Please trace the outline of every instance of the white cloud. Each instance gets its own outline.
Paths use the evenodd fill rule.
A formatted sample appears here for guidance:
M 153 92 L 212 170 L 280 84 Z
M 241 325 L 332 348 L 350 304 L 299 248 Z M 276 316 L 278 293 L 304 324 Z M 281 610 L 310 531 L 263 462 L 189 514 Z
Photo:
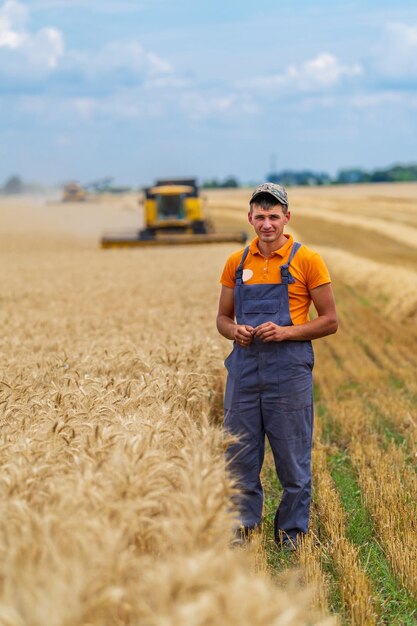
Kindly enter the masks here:
M 392 104 L 400 104 L 404 102 L 403 94 L 391 91 L 391 92 L 364 93 L 355 95 L 349 99 L 350 104 L 355 108 L 363 109 L 370 108 Z
M 98 107 L 99 103 L 96 99 L 92 98 L 76 98 L 67 102 L 75 111 L 81 118 L 86 119 L 90 119 Z
M 47 26 L 34 32 L 30 31 L 29 24 L 30 13 L 27 7 L 17 0 L 8 0 L 0 6 L 0 69 L 9 79 L 19 82 L 27 80 L 31 84 L 38 78 L 53 71 L 59 79 L 71 76 L 71 87 L 67 81 L 67 87 L 86 95 L 86 93 L 109 92 L 123 85 L 135 86 L 142 84 L 161 87 L 178 85 L 171 63 L 154 52 L 146 50 L 136 40 L 110 42 L 99 50 L 86 52 L 78 50 L 66 51 L 63 34 L 56 28 Z
M 17 32 L 10 29 L 7 24 L 0 22 L 0 47 L 3 47 L 12 49 L 19 48 L 24 42 L 24 37 Z
M 327 95 L 309 95 L 302 98 L 298 99 L 296 103 L 291 103 L 291 109 L 303 113 L 325 109 L 341 110 L 343 109 L 352 110 L 381 109 L 385 110 L 389 107 L 401 107 L 403 111 L 417 108 L 417 97 L 409 93 L 404 91 L 384 90 L 375 92 L 371 91 L 367 92 L 360 91 L 350 94 L 343 93 Z
M 156 54 L 145 50 L 136 40 L 124 42 L 113 41 L 107 44 L 102 49 L 95 52 L 71 51 L 66 54 L 64 68 L 74 74 L 78 75 L 94 93 L 98 87 L 103 92 L 117 91 L 118 88 L 125 86 L 135 87 L 139 85 L 150 86 L 175 86 L 177 80 L 174 74 L 174 69 L 170 63 Z
M 346 77 L 357 76 L 363 73 L 360 64 L 344 65 L 333 55 L 328 53 L 322 53 L 315 58 L 305 63 L 298 72 L 299 78 L 301 81 L 301 86 L 307 88 L 311 85 L 331 86 L 338 83 L 342 77 Z
M 251 97 L 243 97 L 239 94 L 233 93 L 218 95 L 208 95 L 197 92 L 189 92 L 183 94 L 180 99 L 180 108 L 191 118 L 198 119 L 211 117 L 228 116 L 233 116 L 241 114 L 254 114 L 258 112 L 256 104 L 252 101 Z
M 342 78 L 360 76 L 363 72 L 361 65 L 357 64 L 346 65 L 340 62 L 337 57 L 327 52 L 322 52 L 315 57 L 299 65 L 290 65 L 283 73 L 261 76 L 255 78 L 242 86 L 273 88 L 284 88 L 302 91 L 307 91 L 325 89 L 332 87 L 340 83 Z
M 7 0 L 0 8 L 0 62 L 6 73 L 27 73 L 30 66 L 38 70 L 52 70 L 56 68 L 64 53 L 65 45 L 62 33 L 57 29 L 50 27 L 43 28 L 34 33 L 30 32 L 27 25 L 29 16 L 27 7 L 16 0 Z M 2 60 L 2 50 L 8 55 Z
M 397 79 L 403 79 L 409 77 L 415 77 L 417 74 L 417 24 L 396 23 L 387 24 L 380 44 L 375 49 L 376 65 L 379 73 L 390 78 Z
M 137 87 L 121 88 L 114 92 L 99 96 L 94 96 L 28 95 L 19 97 L 16 102 L 16 106 L 19 112 L 26 115 L 35 114 L 40 115 L 51 123 L 64 119 L 66 125 L 82 123 L 88 124 L 92 121 L 115 119 L 124 120 L 138 120 L 164 118 L 167 113 L 186 117 L 193 120 L 212 119 L 234 119 L 242 115 L 252 115 L 258 113 L 258 109 L 251 98 L 232 93 L 207 96 L 197 92 L 172 92 L 172 90 L 162 91 L 156 95 L 154 90 Z
M 57 94 L 23 95 L 14 100 L 16 110 L 24 115 L 31 115 L 35 114 L 52 124 L 64 121 L 64 125 L 71 127 L 80 123 L 88 124 L 94 120 L 116 120 L 147 119 L 163 117 L 168 109 L 172 111 L 176 104 L 176 96 L 161 94 L 161 98 L 155 99 L 155 94 L 144 90 L 140 87 L 132 87 L 127 89 L 120 89 L 116 92 L 97 96 L 68 96 Z
M 393 106 L 402 106 L 404 110 L 417 108 L 417 96 L 407 92 L 395 91 L 382 91 L 377 93 L 362 94 L 354 95 L 348 99 L 348 103 L 354 108 L 364 109 L 369 108 Z
M 56 68 L 60 59 L 63 56 L 65 47 L 64 43 L 64 39 L 60 31 L 51 27 L 47 27 L 40 30 L 26 41 L 26 50 L 32 64 L 45 67 L 52 70 Z
M 159 57 L 155 53 L 149 52 L 146 56 L 150 66 L 151 73 L 157 75 L 171 73 L 173 69 L 171 64 L 165 60 Z
M 23 45 L 27 37 L 25 30 L 28 14 L 26 7 L 22 4 L 11 0 L 7 0 L 0 8 L 0 47 L 16 49 Z
M 146 83 L 145 88 L 159 88 L 161 89 L 166 88 L 173 88 L 177 89 L 186 86 L 188 81 L 183 78 L 173 75 L 168 75 L 166 76 L 154 76 L 151 80 Z

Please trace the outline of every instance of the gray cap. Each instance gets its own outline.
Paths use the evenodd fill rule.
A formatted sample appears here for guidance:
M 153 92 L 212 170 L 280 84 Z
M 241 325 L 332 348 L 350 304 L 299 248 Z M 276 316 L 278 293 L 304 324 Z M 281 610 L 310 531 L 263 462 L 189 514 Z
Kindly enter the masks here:
M 288 198 L 287 193 L 284 187 L 280 185 L 270 182 L 266 182 L 256 187 L 251 197 L 250 202 L 253 202 L 257 196 L 263 193 L 267 193 L 271 195 L 281 204 L 288 207 Z

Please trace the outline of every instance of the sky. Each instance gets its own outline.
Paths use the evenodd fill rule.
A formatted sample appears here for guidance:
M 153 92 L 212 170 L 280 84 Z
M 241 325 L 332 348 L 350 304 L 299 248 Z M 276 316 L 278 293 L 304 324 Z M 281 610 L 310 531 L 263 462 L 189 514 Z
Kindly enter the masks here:
M 159 177 L 197 176 L 201 180 L 235 176 L 243 183 L 261 182 L 274 164 L 276 169 L 310 169 L 335 174 L 339 169 L 358 166 L 369 169 L 417 161 L 417 2 L 409 0 L 314 0 L 118 0 L 0 0 L 0 183 L 14 173 L 30 181 L 53 185 L 72 178 L 84 182 L 111 175 L 118 184 L 147 185 Z

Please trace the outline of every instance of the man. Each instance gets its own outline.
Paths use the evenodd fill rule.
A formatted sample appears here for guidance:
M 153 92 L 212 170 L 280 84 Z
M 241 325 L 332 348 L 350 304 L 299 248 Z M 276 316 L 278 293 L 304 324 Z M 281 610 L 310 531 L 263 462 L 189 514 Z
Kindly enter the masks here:
M 228 450 L 230 467 L 241 489 L 238 505 L 243 538 L 260 524 L 262 516 L 263 494 L 260 476 L 264 455 L 265 434 L 268 438 L 273 453 L 277 474 L 283 488 L 283 495 L 275 517 L 274 532 L 277 545 L 285 549 L 295 549 L 298 538 L 308 531 L 311 493 L 311 453 L 313 422 L 312 373 L 314 357 L 311 341 L 336 332 L 338 324 L 329 273 L 320 256 L 283 232 L 290 219 L 287 192 L 281 185 L 265 183 L 256 188 L 251 196 L 248 218 L 257 235 L 248 247 L 231 255 L 227 261 L 220 281 L 222 285 L 216 327 L 224 337 L 233 341 L 233 349 L 225 362 L 228 374 L 224 403 L 225 411 L 225 429 L 239 439 Z M 309 309 L 312 301 L 317 313 L 315 319 L 309 320 Z

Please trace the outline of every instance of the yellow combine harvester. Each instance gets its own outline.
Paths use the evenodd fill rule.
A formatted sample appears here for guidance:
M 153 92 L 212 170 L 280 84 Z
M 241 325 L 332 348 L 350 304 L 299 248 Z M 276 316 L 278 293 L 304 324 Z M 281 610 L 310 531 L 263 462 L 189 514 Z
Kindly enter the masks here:
M 244 232 L 232 232 L 216 233 L 210 223 L 203 216 L 202 199 L 195 179 L 168 179 L 166 180 L 158 180 L 153 187 L 145 188 L 144 210 L 145 228 L 131 233 L 110 233 L 103 236 L 100 243 L 103 248 L 148 246 L 180 244 L 232 242 L 244 243 L 247 237 Z
M 66 184 L 63 191 L 62 202 L 81 202 L 86 201 L 87 197 L 87 193 L 85 189 L 78 183 L 73 181 Z

